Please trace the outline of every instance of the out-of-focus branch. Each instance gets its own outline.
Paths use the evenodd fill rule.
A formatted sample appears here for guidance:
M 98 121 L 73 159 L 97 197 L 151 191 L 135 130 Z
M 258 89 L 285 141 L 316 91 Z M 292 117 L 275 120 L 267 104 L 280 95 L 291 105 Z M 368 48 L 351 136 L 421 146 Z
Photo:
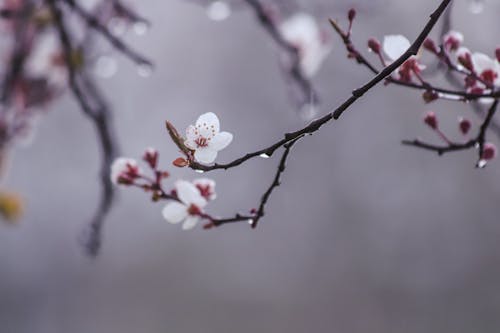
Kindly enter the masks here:
M 85 241 L 88 253 L 92 256 L 96 256 L 100 248 L 103 221 L 110 209 L 114 198 L 114 190 L 109 177 L 110 166 L 117 153 L 117 145 L 114 139 L 113 131 L 111 126 L 110 109 L 94 83 L 83 70 L 77 68 L 73 62 L 73 55 L 75 50 L 71 40 L 70 33 L 65 24 L 62 12 L 58 5 L 57 0 L 47 0 L 48 3 L 54 16 L 54 20 L 64 52 L 67 69 L 70 88 L 85 115 L 92 121 L 96 129 L 102 153 L 101 172 L 101 183 L 102 189 L 100 202 L 95 214 L 91 222 L 88 237 Z
M 15 25 L 15 38 L 16 42 L 14 46 L 14 49 L 10 58 L 10 65 L 9 65 L 2 84 L 1 101 L 4 106 L 8 104 L 14 85 L 21 75 L 23 67 L 27 54 L 27 46 L 29 31 L 29 26 L 28 17 L 32 14 L 34 7 L 32 0 L 26 0 L 23 4 L 22 8 L 16 12 L 15 18 L 19 19 L 13 22 Z
M 139 65 L 153 66 L 152 62 L 148 59 L 132 49 L 120 39 L 116 37 L 110 32 L 108 28 L 103 25 L 95 16 L 89 13 L 79 5 L 76 1 L 72 0 L 57 0 L 58 2 L 62 2 L 68 5 L 77 14 L 86 22 L 86 24 L 97 32 L 112 44 L 114 48 Z

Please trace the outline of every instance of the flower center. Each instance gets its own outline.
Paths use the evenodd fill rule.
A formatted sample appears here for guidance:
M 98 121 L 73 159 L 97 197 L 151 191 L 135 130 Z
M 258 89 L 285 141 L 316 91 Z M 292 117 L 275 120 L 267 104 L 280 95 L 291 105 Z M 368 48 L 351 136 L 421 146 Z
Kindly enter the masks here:
M 188 211 L 189 215 L 200 215 L 201 211 L 201 209 L 197 206 L 193 204 L 192 204 L 188 207 Z
M 213 194 L 210 186 L 208 185 L 204 186 L 199 184 L 196 186 L 200 192 L 201 196 L 208 200 L 212 195 Z
M 485 81 L 490 85 L 494 85 L 493 84 L 498 75 L 494 70 L 489 69 L 484 71 L 481 74 L 481 78 Z
M 194 142 L 196 143 L 198 148 L 201 147 L 207 147 L 209 139 L 206 138 L 202 136 L 199 136 Z

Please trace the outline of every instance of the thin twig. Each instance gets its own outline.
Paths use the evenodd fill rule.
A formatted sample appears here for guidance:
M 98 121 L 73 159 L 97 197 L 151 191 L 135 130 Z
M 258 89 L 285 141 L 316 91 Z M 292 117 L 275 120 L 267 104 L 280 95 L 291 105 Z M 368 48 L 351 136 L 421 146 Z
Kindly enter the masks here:
M 89 13 L 73 0 L 58 0 L 59 2 L 63 2 L 71 8 L 86 22 L 88 26 L 95 30 L 113 45 L 113 47 L 139 65 L 153 66 L 152 62 L 148 59 L 132 49 L 128 46 L 120 39 L 116 37 L 110 32 L 108 28 L 101 24 L 97 18 Z

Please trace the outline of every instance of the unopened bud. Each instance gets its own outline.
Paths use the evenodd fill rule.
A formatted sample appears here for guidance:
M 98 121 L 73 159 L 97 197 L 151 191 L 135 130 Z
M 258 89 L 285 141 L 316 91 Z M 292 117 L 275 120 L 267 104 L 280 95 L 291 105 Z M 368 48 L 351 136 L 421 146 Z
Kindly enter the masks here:
M 466 51 L 462 52 L 459 52 L 459 54 L 457 59 L 460 64 L 467 69 L 472 72 L 474 71 L 474 66 L 472 60 L 472 58 L 470 52 Z
M 158 152 L 156 149 L 150 147 L 146 149 L 143 156 L 143 160 L 149 164 L 152 169 L 156 169 L 158 160 L 159 153 Z
M 435 113 L 431 111 L 428 111 L 424 117 L 424 121 L 427 125 L 433 129 L 437 129 L 438 127 L 438 123 L 437 118 Z
M 499 63 L 500 61 L 500 47 L 497 47 L 495 51 L 496 58 Z
M 370 38 L 368 41 L 368 48 L 373 52 L 377 54 L 379 54 L 381 50 L 381 46 L 380 42 L 376 39 L 374 38 Z
M 184 158 L 180 157 L 176 159 L 171 163 L 175 166 L 180 168 L 185 167 L 189 165 L 189 161 Z
M 459 118 L 459 127 L 462 134 L 467 135 L 471 127 L 471 123 L 468 119 L 464 118 L 460 117 L 462 118 Z
M 432 39 L 428 38 L 424 41 L 423 46 L 424 48 L 430 52 L 436 54 L 439 52 L 437 47 L 435 43 Z
M 483 151 L 481 157 L 484 160 L 488 161 L 494 159 L 496 156 L 496 146 L 492 143 L 489 142 L 484 144 Z
M 356 15 L 356 10 L 353 8 L 351 8 L 348 12 L 348 19 L 349 21 L 353 21 Z

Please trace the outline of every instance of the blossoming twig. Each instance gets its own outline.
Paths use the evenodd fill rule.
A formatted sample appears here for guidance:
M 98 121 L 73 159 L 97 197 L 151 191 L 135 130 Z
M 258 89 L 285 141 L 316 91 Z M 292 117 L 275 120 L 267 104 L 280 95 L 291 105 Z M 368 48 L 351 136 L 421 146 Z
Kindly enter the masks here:
M 487 115 L 481 125 L 477 136 L 463 143 L 450 142 L 448 141 L 446 146 L 435 145 L 423 142 L 419 139 L 409 140 L 403 140 L 401 144 L 413 146 L 427 150 L 433 151 L 440 155 L 450 152 L 465 150 L 477 147 L 479 156 L 476 165 L 478 167 L 484 167 L 486 162 L 485 161 L 492 158 L 495 153 L 494 150 L 485 153 L 486 142 L 486 133 L 495 114 L 498 108 L 499 101 L 497 98 L 489 109 Z
M 204 165 L 192 160 L 189 166 L 194 170 L 209 171 L 220 169 L 229 169 L 240 165 L 250 159 L 260 156 L 272 156 L 274 152 L 284 145 L 290 142 L 311 134 L 319 130 L 325 124 L 334 119 L 338 119 L 348 108 L 378 83 L 385 79 L 401 65 L 413 55 L 416 55 L 420 47 L 444 11 L 451 0 L 443 0 L 436 10 L 430 16 L 430 18 L 418 36 L 408 49 L 397 59 L 393 63 L 386 67 L 373 78 L 360 88 L 354 90 L 351 96 L 331 112 L 320 118 L 313 121 L 303 128 L 293 132 L 285 133 L 282 139 L 265 148 L 249 153 L 228 163 L 222 164 L 216 163 L 212 165 Z

